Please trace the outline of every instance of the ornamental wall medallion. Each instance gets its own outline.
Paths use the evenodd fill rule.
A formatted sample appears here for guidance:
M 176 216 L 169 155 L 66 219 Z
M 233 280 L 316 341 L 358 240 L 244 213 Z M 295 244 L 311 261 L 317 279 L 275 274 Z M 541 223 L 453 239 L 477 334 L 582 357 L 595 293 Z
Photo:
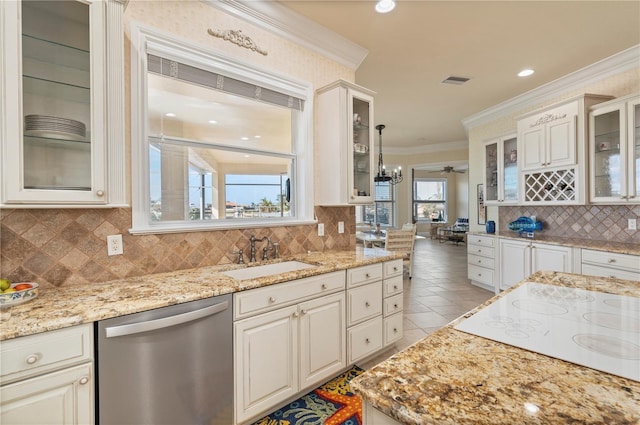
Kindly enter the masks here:
M 216 30 L 208 29 L 207 33 L 215 37 L 221 38 L 226 41 L 228 41 L 241 47 L 246 48 L 253 51 L 261 54 L 265 56 L 268 54 L 267 51 L 259 47 L 250 37 L 243 34 L 241 30 Z

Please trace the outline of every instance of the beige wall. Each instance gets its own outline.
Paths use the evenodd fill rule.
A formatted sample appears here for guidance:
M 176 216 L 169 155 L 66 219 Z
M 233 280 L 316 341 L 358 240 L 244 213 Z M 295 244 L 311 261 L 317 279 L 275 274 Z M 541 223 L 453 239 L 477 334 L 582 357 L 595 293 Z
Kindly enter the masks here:
M 483 142 L 489 139 L 517 131 L 515 117 L 530 111 L 585 93 L 609 95 L 618 97 L 640 91 L 640 67 L 594 83 L 586 84 L 582 87 L 573 90 L 525 109 L 514 111 L 492 122 L 469 129 L 469 157 L 470 161 L 469 180 L 470 193 L 469 198 L 470 212 L 470 230 L 475 231 L 484 231 L 484 225 L 477 225 L 477 211 L 475 207 L 477 203 L 477 197 L 473 188 L 482 182 L 483 162 Z M 498 207 L 490 206 L 487 210 L 487 220 L 494 220 L 499 226 Z

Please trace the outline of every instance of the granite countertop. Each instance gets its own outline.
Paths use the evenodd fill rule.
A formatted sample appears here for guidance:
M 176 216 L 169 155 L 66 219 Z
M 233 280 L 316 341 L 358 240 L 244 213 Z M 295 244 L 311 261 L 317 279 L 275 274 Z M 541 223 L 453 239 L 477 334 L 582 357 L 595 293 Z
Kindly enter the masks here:
M 446 326 L 374 367 L 351 381 L 351 389 L 374 407 L 403 424 L 564 424 L 569 423 L 592 424 L 640 424 L 640 382 L 627 379 L 459 331 L 453 328 L 458 323 L 516 288 L 519 284 L 495 297 Z M 570 287 L 635 297 L 640 297 L 640 282 L 636 282 L 563 273 L 539 272 L 529 277 L 526 281 Z M 526 409 L 533 404 L 539 408 L 536 412 Z
M 101 320 L 167 306 L 245 290 L 335 271 L 381 262 L 392 259 L 402 258 L 401 254 L 393 253 L 380 249 L 365 249 L 359 247 L 348 251 L 332 251 L 303 254 L 268 262 L 268 264 L 280 261 L 295 260 L 317 265 L 317 267 L 284 273 L 248 280 L 237 280 L 219 273 L 225 271 L 245 267 L 237 264 L 206 267 L 123 279 L 87 285 L 64 287 L 40 287 L 38 297 L 25 303 L 10 307 L 2 311 L 7 317 L 0 322 L 0 340 L 4 340 Z
M 493 234 L 489 234 L 485 232 L 469 232 L 468 235 L 474 235 L 495 237 L 518 240 L 527 242 L 529 241 L 582 248 L 632 255 L 640 255 L 640 244 L 605 241 L 601 240 L 594 240 L 562 237 L 545 235 L 544 233 L 536 232 L 534 238 L 521 237 L 515 232 L 497 232 Z

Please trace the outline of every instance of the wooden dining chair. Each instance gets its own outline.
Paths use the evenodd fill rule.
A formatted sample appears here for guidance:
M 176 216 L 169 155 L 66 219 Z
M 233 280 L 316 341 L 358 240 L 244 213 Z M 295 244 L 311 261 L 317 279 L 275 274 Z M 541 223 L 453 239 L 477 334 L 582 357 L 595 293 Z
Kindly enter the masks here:
M 389 251 L 404 253 L 403 264 L 408 262 L 409 279 L 412 279 L 412 269 L 413 255 L 415 240 L 415 229 L 398 230 L 394 229 L 388 229 L 386 235 L 385 244 L 384 248 Z

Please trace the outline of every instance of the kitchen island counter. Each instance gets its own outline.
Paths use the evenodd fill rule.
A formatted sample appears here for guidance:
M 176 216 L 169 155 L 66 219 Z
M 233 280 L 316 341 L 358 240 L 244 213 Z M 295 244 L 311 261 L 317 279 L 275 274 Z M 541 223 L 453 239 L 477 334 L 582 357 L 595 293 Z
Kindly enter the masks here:
M 363 398 L 366 409 L 372 407 L 395 420 L 377 422 L 370 417 L 366 419 L 368 425 L 399 423 L 404 424 L 556 424 L 576 423 L 593 424 L 640 424 L 640 382 L 606 373 L 456 330 L 455 325 L 521 285 L 516 285 L 443 328 L 372 368 L 351 382 L 352 389 Z M 629 281 L 561 273 L 539 272 L 525 280 L 529 281 L 640 298 L 640 282 Z
M 247 290 L 331 272 L 402 258 L 402 254 L 389 252 L 381 249 L 366 249 L 358 247 L 352 250 L 316 252 L 291 256 L 285 259 L 253 264 L 249 266 L 293 260 L 317 266 L 248 280 L 236 280 L 220 273 L 224 271 L 247 267 L 235 264 L 207 267 L 141 276 L 93 284 L 56 288 L 52 286 L 41 287 L 37 299 L 4 310 L 5 317 L 0 323 L 0 341 L 106 319 L 235 292 Z

